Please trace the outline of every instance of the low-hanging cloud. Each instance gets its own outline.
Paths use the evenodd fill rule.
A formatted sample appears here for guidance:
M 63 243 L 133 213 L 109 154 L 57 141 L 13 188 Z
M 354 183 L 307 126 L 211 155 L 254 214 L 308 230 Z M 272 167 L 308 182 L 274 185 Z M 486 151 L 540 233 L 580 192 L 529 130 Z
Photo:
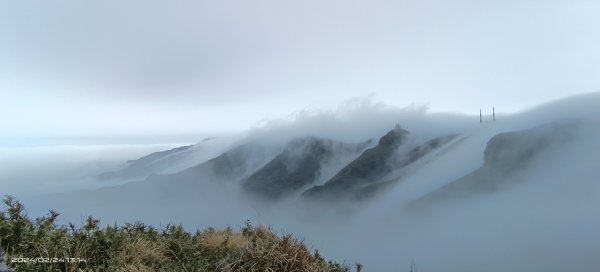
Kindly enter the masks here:
M 392 106 L 382 102 L 377 102 L 373 94 L 351 98 L 333 110 L 301 110 L 288 115 L 284 118 L 277 118 L 265 119 L 258 123 L 256 127 L 247 132 L 249 138 L 278 138 L 282 140 L 288 140 L 294 137 L 300 137 L 313 136 L 351 142 L 357 142 L 380 137 L 396 125 L 400 125 L 423 139 L 434 137 L 438 135 L 455 133 L 463 129 L 468 124 L 473 122 L 474 117 L 460 114 L 430 114 L 426 105 L 419 106 L 414 104 L 403 108 Z

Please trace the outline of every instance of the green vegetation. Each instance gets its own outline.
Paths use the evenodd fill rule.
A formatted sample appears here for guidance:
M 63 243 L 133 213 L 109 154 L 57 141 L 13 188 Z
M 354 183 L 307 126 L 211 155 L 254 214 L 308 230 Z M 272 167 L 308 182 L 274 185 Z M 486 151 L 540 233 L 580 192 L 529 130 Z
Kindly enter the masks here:
M 262 271 L 351 271 L 348 266 L 325 260 L 317 251 L 312 251 L 306 247 L 302 241 L 290 235 L 277 235 L 269 228 L 252 226 L 249 222 L 237 232 L 230 228 L 219 230 L 210 228 L 192 233 L 186 232 L 181 226 L 171 225 L 158 229 L 140 223 L 100 227 L 100 221 L 89 216 L 80 228 L 72 224 L 59 226 L 55 222 L 59 214 L 53 211 L 41 218 L 28 219 L 22 204 L 11 197 L 6 197 L 0 210 L 0 244 L 7 254 L 5 262 L 17 271 Z M 357 271 L 361 270 L 361 265 L 357 264 Z

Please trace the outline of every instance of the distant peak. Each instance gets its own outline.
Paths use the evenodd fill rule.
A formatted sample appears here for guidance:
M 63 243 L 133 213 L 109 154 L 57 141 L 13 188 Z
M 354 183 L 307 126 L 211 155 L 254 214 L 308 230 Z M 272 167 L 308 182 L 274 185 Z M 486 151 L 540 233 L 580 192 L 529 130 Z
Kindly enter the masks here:
M 381 137 L 379 141 L 379 145 L 397 145 L 403 142 L 407 138 L 410 133 L 410 132 L 404 129 L 399 125 L 397 124 L 395 128 L 389 131 L 388 133 Z
M 204 142 L 212 140 L 216 138 L 217 137 L 208 137 L 203 139 L 202 138 L 201 142 Z

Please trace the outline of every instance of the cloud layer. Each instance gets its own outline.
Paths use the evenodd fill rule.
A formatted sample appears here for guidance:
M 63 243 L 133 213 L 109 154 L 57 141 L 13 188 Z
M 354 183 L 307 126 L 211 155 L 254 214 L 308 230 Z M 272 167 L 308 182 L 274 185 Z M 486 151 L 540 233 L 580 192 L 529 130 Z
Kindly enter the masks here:
M 131 134 L 161 133 L 161 129 L 148 126 L 144 120 L 152 119 L 157 126 L 175 133 L 193 133 L 211 131 L 238 131 L 249 127 L 258 119 L 279 116 L 295 110 L 334 107 L 343 99 L 375 92 L 379 99 L 393 105 L 429 104 L 433 111 L 475 112 L 481 107 L 495 106 L 501 111 L 511 112 L 545 101 L 571 94 L 598 90 L 600 67 L 598 15 L 599 4 L 592 1 L 542 1 L 486 3 L 472 0 L 415 2 L 411 1 L 285 1 L 263 0 L 256 2 L 170 1 L 95 1 L 83 3 L 70 0 L 49 2 L 35 1 L 11 1 L 0 4 L 0 34 L 3 38 L 0 50 L 0 117 L 20 117 L 2 121 L 2 134 L 113 134 L 117 132 Z

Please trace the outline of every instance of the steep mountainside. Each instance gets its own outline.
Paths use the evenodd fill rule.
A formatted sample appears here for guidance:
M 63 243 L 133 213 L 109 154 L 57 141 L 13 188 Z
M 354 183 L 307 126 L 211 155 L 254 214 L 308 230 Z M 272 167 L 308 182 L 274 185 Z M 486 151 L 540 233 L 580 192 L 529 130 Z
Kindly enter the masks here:
M 367 150 L 356 159 L 346 166 L 337 174 L 323 185 L 319 186 L 315 186 L 305 192 L 303 196 L 307 198 L 333 199 L 334 198 L 354 198 L 374 194 L 386 178 L 387 175 L 394 171 L 411 164 L 427 154 L 432 150 L 439 147 L 454 138 L 456 135 L 450 135 L 437 138 L 430 140 L 419 146 L 410 149 L 406 152 L 399 151 L 400 147 L 408 144 L 409 131 L 397 127 L 389 132 L 381 138 L 377 146 Z
M 243 188 L 248 191 L 259 196 L 271 199 L 276 199 L 290 194 L 300 189 L 313 184 L 322 176 L 322 169 L 331 169 L 337 163 L 341 161 L 348 161 L 357 156 L 370 144 L 370 141 L 355 144 L 343 143 L 327 139 L 322 139 L 313 137 L 294 139 L 287 144 L 283 151 L 267 164 L 251 175 L 244 181 Z
M 394 164 L 396 172 L 400 173 L 391 176 L 384 181 L 366 185 L 359 189 L 357 189 L 353 196 L 358 199 L 370 198 L 375 196 L 382 191 L 398 182 L 402 181 L 402 172 L 406 167 L 411 166 L 420 159 L 428 155 L 433 151 L 440 148 L 454 139 L 459 135 L 457 134 L 448 135 L 439 137 L 429 140 L 418 146 L 413 148 L 406 154 L 401 155 L 401 159 Z

